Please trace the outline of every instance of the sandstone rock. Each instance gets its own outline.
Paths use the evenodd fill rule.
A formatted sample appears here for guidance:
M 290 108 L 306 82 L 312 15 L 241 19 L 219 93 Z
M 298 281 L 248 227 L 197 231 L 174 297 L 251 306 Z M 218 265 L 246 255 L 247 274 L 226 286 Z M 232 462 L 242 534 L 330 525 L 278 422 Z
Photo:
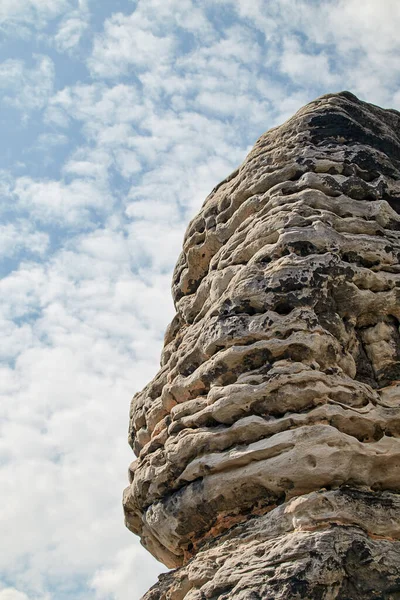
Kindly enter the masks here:
M 255 518 L 233 528 L 225 535 L 208 544 L 185 566 L 160 578 L 160 582 L 144 596 L 144 600 L 235 600 L 342 599 L 362 600 L 398 599 L 400 587 L 400 538 L 399 521 L 400 497 L 394 494 L 345 489 L 328 492 L 315 492 L 291 501 L 263 516 Z M 390 532 L 397 538 L 387 537 Z
M 400 598 L 400 263 L 400 113 L 366 104 L 347 92 L 324 96 L 302 108 L 291 120 L 261 136 L 241 167 L 214 189 L 189 227 L 174 276 L 173 291 L 177 313 L 166 334 L 160 370 L 152 382 L 133 398 L 130 417 L 130 441 L 138 458 L 130 467 L 130 486 L 123 492 L 126 523 L 153 555 L 170 567 L 179 567 L 145 596 L 150 599 L 363 598 Z

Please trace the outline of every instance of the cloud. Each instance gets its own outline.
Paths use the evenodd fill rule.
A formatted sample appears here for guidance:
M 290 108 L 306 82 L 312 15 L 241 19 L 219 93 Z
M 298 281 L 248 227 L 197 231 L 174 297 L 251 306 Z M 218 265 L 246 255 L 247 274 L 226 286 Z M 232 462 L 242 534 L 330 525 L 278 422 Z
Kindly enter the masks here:
M 58 133 L 43 133 L 38 136 L 37 145 L 36 147 L 42 149 L 47 149 L 52 148 L 63 145 L 68 143 L 68 138 L 66 135 Z
M 155 575 L 165 571 L 160 564 L 158 573 L 154 569 L 150 570 L 140 578 L 136 570 L 138 565 L 146 561 L 146 552 L 143 548 L 137 547 L 129 547 L 120 551 L 115 558 L 111 566 L 100 570 L 96 572 L 91 582 L 92 587 L 96 590 L 96 597 L 100 600 L 129 598 L 140 598 L 154 583 Z
M 5 208 L 8 201 L 10 200 L 12 187 L 13 187 L 14 179 L 12 175 L 8 170 L 4 169 L 0 169 L 0 210 Z
M 41 222 L 51 222 L 66 226 L 87 227 L 96 217 L 97 212 L 109 212 L 113 205 L 113 198 L 111 194 L 101 181 L 94 181 L 90 179 L 74 179 L 69 183 L 58 180 L 35 180 L 29 177 L 21 177 L 16 180 L 13 192 L 17 204 L 17 208 L 28 211 L 31 216 Z
M 295 38 L 286 37 L 283 41 L 283 50 L 279 60 L 281 72 L 290 78 L 293 83 L 304 86 L 306 89 L 315 86 L 325 86 L 326 89 L 335 89 L 340 81 L 338 74 L 333 74 L 329 58 L 326 52 L 308 53 L 302 50 L 301 43 Z
M 76 48 L 89 25 L 88 22 L 87 16 L 77 11 L 76 12 L 70 13 L 66 19 L 61 23 L 57 32 L 54 38 L 54 43 L 57 49 L 61 52 L 70 52 Z
M 202 9 L 190 0 L 168 0 L 167 2 L 159 0 L 138 0 L 134 13 L 127 15 L 116 13 L 104 22 L 104 31 L 95 37 L 92 54 L 86 63 L 94 76 L 106 78 L 114 78 L 122 75 L 135 74 L 150 69 L 161 69 L 165 65 L 172 64 L 183 45 L 178 35 L 184 33 L 192 37 L 194 41 L 207 42 L 215 37 L 214 28 Z
M 58 30 L 58 39 L 56 43 L 61 50 L 70 50 L 72 41 L 76 41 L 79 30 L 83 31 L 82 26 L 77 21 L 84 21 L 88 13 L 87 0 L 2 0 L 0 4 L 0 31 L 9 36 L 17 36 L 28 39 L 35 33 L 44 31 L 49 25 L 63 18 Z M 42 39 L 46 38 L 45 34 Z
M 1 590 L 0 591 L 0 600 L 29 600 L 28 596 L 24 593 L 20 592 L 14 588 L 5 588 Z
M 321 2 L 310 2 L 306 0 L 282 0 L 278 3 L 268 3 L 264 0 L 256 0 L 250 3 L 245 0 L 220 0 L 220 5 L 230 8 L 249 25 L 264 36 L 269 68 L 272 72 L 285 74 L 290 84 L 312 89 L 315 96 L 324 92 L 348 89 L 370 101 L 387 105 L 394 104 L 400 72 L 399 62 L 395 59 L 400 49 L 400 44 L 397 32 L 400 25 L 400 6 L 393 0 L 378 5 L 374 0 L 367 0 L 360 11 L 358 0 L 325 0 Z
M 40 231 L 36 231 L 31 223 L 25 220 L 21 220 L 14 223 L 0 224 L 0 255 L 2 259 L 13 256 L 22 250 L 32 254 L 37 254 L 43 256 L 48 248 L 49 242 L 49 235 Z
M 131 455 L 121 431 L 126 430 L 127 402 L 134 386 L 142 386 L 153 373 L 160 345 L 160 333 L 173 312 L 171 302 L 166 303 L 163 292 L 170 278 L 154 273 L 145 284 L 139 275 L 133 274 L 129 246 L 121 232 L 108 229 L 72 239 L 69 248 L 61 251 L 43 265 L 26 263 L 0 282 L 0 293 L 7 301 L 2 318 L 8 356 L 15 356 L 15 364 L 2 369 L 2 394 L 14 396 L 12 405 L 2 398 L 0 448 L 2 463 L 0 474 L 3 504 L 2 531 L 9 541 L 7 553 L 0 558 L 0 568 L 3 572 L 15 570 L 24 552 L 24 567 L 16 577 L 19 589 L 41 586 L 49 579 L 54 583 L 62 581 L 63 588 L 76 598 L 76 579 L 96 571 L 105 573 L 99 581 L 99 588 L 104 587 L 113 567 L 107 565 L 110 557 L 135 544 L 130 534 L 123 528 L 120 498 Z M 143 592 L 161 567 L 147 558 L 147 574 L 139 567 L 145 552 L 130 554 L 130 565 L 138 574 L 136 584 Z M 34 489 L 27 511 L 25 495 L 19 493 L 22 482 Z M 15 531 L 14 524 L 23 512 L 24 526 Z M 7 329 L 17 317 L 20 329 Z M 126 579 L 125 571 L 118 568 L 117 572 Z
M 0 29 L 3 33 L 19 35 L 25 37 L 32 35 L 32 30 L 39 30 L 44 28 L 48 22 L 65 13 L 71 6 L 69 0 L 3 0 L 0 4 Z
M 140 21 L 135 13 L 129 16 L 118 13 L 105 22 L 104 34 L 95 39 L 92 56 L 88 62 L 89 67 L 95 75 L 108 78 L 126 74 L 131 70 L 142 69 L 150 66 L 156 60 L 162 64 L 171 60 L 173 55 L 174 43 L 169 37 L 152 34 L 149 23 Z
M 116 124 L 130 123 L 143 117 L 145 113 L 146 106 L 141 106 L 141 96 L 135 84 L 118 84 L 110 87 L 100 84 L 80 84 L 62 89 L 50 99 L 48 107 L 49 112 L 48 117 L 49 122 L 57 124 L 60 117 L 68 123 L 68 119 L 72 118 L 84 124 L 86 134 L 95 135 L 105 126 L 112 126 Z
M 47 56 L 34 55 L 34 66 L 28 67 L 21 59 L 8 59 L 0 63 L 0 98 L 5 105 L 11 106 L 20 110 L 26 114 L 32 111 L 42 109 L 53 91 L 54 79 L 54 62 Z

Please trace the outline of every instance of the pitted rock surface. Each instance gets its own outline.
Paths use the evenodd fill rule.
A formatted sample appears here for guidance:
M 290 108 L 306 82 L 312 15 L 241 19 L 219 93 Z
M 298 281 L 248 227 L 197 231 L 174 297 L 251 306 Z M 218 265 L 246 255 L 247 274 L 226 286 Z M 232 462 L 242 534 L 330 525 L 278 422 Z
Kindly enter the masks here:
M 397 600 L 400 596 L 400 579 L 399 496 L 388 493 L 374 493 L 346 489 L 332 492 L 314 492 L 280 506 L 267 515 L 247 521 L 205 547 L 184 567 L 160 577 L 160 582 L 144 596 L 144 600 L 373 600 Z M 388 533 L 390 521 L 396 525 L 391 531 L 398 539 L 382 537 L 382 531 Z M 341 516 L 342 522 L 329 527 L 334 515 L 337 520 Z
M 375 580 L 358 591 L 371 599 L 385 578 L 387 590 L 379 598 L 400 598 L 400 589 L 393 565 L 399 560 L 399 538 L 400 443 L 400 113 L 364 103 L 348 92 L 323 96 L 303 108 L 290 120 L 262 136 L 239 169 L 214 189 L 189 226 L 174 275 L 173 292 L 177 313 L 167 332 L 160 370 L 152 382 L 132 399 L 129 437 L 137 458 L 130 467 L 130 486 L 123 492 L 126 523 L 153 555 L 170 567 L 199 564 L 199 555 L 215 564 L 215 552 L 223 552 L 219 540 L 226 538 L 221 568 L 204 575 L 208 592 L 199 585 L 159 597 L 192 600 L 211 598 L 358 598 L 355 591 L 361 575 L 337 575 L 365 568 L 349 555 L 363 554 L 367 565 L 385 556 Z M 299 499 L 343 489 L 363 490 L 370 500 L 391 493 L 393 518 L 377 534 L 357 521 L 357 510 L 346 516 L 334 507 L 319 531 L 297 532 L 295 525 L 272 538 L 263 529 Z M 311 591 L 318 570 L 321 590 L 327 589 L 329 574 L 322 558 L 313 576 L 308 568 L 303 595 L 291 595 L 281 582 L 298 577 L 307 553 L 317 554 L 333 544 L 329 556 L 338 565 L 330 593 Z M 252 527 L 257 529 L 265 561 L 249 554 L 247 571 L 257 578 L 257 568 L 282 587 L 235 587 L 241 578 L 227 576 L 250 547 L 246 540 Z M 382 522 L 382 506 L 375 502 L 373 521 Z M 181 574 L 162 579 L 174 587 Z M 220 592 L 215 586 L 216 572 L 222 581 Z M 239 541 L 236 535 L 241 526 L 244 532 Z

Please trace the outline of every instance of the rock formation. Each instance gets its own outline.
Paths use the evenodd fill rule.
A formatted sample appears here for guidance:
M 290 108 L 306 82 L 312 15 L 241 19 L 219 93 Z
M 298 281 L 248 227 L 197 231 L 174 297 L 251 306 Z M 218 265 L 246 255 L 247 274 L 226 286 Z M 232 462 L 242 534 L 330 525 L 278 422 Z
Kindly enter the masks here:
M 145 596 L 146 600 L 400 599 L 400 113 L 364 103 L 348 92 L 323 96 L 301 109 L 292 119 L 261 136 L 241 167 L 215 188 L 187 229 L 183 250 L 174 273 L 173 290 L 177 313 L 167 331 L 159 374 L 133 399 L 130 416 L 130 441 L 137 457 L 130 467 L 130 485 L 123 494 L 126 523 L 153 555 L 175 570 L 165 575 Z

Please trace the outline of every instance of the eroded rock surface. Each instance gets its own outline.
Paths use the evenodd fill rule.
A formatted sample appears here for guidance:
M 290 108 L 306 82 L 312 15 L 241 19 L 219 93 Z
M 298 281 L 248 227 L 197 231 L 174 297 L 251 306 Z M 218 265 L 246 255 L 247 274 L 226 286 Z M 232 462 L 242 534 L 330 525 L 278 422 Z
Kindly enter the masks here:
M 321 600 L 397 600 L 400 596 L 400 560 L 399 517 L 400 501 L 398 494 L 363 492 L 346 488 L 329 492 L 315 492 L 290 501 L 267 514 L 235 527 L 212 543 L 207 544 L 186 566 L 160 578 L 160 582 L 145 595 L 144 600 Z M 397 536 L 396 540 L 385 537 L 390 529 L 389 522 L 394 525 L 391 533 Z M 340 518 L 342 523 L 335 523 Z
M 170 567 L 182 567 L 164 578 L 146 597 L 182 600 L 284 598 L 400 598 L 400 333 L 400 113 L 364 103 L 347 92 L 324 96 L 302 108 L 291 120 L 263 135 L 240 168 L 213 190 L 186 232 L 184 248 L 174 273 L 173 290 L 177 313 L 166 334 L 160 370 L 152 382 L 131 401 L 130 441 L 138 458 L 130 467 L 131 484 L 124 492 L 126 523 L 152 554 Z

